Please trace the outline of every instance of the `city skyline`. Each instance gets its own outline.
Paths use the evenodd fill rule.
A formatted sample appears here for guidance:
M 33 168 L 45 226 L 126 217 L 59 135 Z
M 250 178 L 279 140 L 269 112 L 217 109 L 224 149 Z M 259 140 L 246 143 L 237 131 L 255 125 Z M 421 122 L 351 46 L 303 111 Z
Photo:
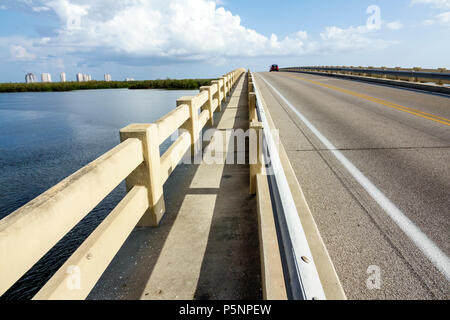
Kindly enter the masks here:
M 111 74 L 107 73 L 103 74 L 103 80 L 97 80 L 89 74 L 85 74 L 79 72 L 75 74 L 74 80 L 67 80 L 67 75 L 64 71 L 60 73 L 60 82 L 77 82 L 100 81 L 104 81 L 108 82 L 113 81 Z M 39 82 L 36 76 L 33 72 L 25 74 L 25 83 L 34 83 Z M 46 72 L 41 74 L 41 83 L 48 82 L 53 82 L 51 73 Z M 135 79 L 131 77 L 125 77 L 124 81 L 134 81 Z
M 400 67 L 449 68 L 450 36 L 450 0 L 399 0 L 394 2 L 385 0 L 347 0 L 323 4 L 311 0 L 299 1 L 287 0 L 274 6 L 272 1 L 225 1 L 197 0 L 188 2 L 180 0 L 161 1 L 145 0 L 123 4 L 109 1 L 63 0 L 47 0 L 19 1 L 3 0 L 0 6 L 0 82 L 22 82 L 26 73 L 44 70 L 54 75 L 64 70 L 69 74 L 80 72 L 91 75 L 96 79 L 102 79 L 106 70 L 114 74 L 117 80 L 132 76 L 137 79 L 212 77 L 240 65 L 255 70 L 266 70 L 269 65 L 276 63 L 282 66 L 330 65 L 348 65 Z M 222 32 L 223 25 L 229 26 L 228 32 Z M 88 30 L 97 30 L 94 34 Z M 278 22 L 283 16 L 283 23 Z
M 92 78 L 92 75 L 80 73 L 76 73 L 73 82 L 82 82 L 96 80 Z M 25 83 L 34 83 L 38 82 L 36 75 L 32 72 L 25 74 Z M 41 76 L 41 80 L 40 82 L 53 82 L 51 73 L 45 72 L 40 74 Z M 60 82 L 67 82 L 67 75 L 64 71 L 60 73 Z M 111 75 L 107 74 L 105 74 L 105 80 L 103 81 L 112 81 Z M 106 80 L 106 75 L 110 76 L 107 78 L 110 80 Z M 70 79 L 69 82 L 71 81 Z

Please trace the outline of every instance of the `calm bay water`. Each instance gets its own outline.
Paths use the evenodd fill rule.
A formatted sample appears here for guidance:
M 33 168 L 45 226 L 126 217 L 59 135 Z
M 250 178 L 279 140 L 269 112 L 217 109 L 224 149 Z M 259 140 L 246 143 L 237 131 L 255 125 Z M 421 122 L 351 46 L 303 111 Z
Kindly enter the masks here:
M 116 90 L 103 90 L 41 93 L 14 93 L 0 94 L 0 220 L 68 176 L 109 150 L 119 143 L 119 130 L 131 123 L 146 123 L 155 121 L 175 107 L 177 98 L 186 95 L 195 95 L 198 91 L 133 90 L 120 89 Z M 125 187 L 122 183 L 96 208 L 62 240 L 1 298 L 6 299 L 30 299 L 116 205 L 125 194 Z M 168 148 L 168 143 L 162 146 L 162 150 Z

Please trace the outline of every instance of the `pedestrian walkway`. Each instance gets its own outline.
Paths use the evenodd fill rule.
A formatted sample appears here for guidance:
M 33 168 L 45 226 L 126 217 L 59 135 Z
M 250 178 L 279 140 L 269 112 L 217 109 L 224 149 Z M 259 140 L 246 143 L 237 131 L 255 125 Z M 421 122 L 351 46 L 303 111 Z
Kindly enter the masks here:
M 255 198 L 244 191 L 249 189 L 249 166 L 245 164 L 209 164 L 206 160 L 200 164 L 180 164 L 165 185 L 164 192 L 166 199 L 166 214 L 158 228 L 136 228 L 130 236 L 91 293 L 89 299 L 258 299 L 262 299 L 260 272 L 258 234 L 258 224 Z M 216 128 L 220 133 L 232 129 L 248 130 L 247 78 L 243 76 L 222 107 L 222 112 L 217 113 L 215 118 Z M 236 158 L 243 157 L 248 160 L 247 151 L 237 144 L 232 152 Z M 204 143 L 204 153 L 211 153 L 211 147 Z

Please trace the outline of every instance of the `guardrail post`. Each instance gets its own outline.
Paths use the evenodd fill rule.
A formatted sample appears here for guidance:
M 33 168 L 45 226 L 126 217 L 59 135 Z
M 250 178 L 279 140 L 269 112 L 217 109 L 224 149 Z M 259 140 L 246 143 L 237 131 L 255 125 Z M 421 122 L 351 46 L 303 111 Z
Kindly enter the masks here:
M 148 192 L 149 208 L 138 223 L 138 226 L 150 226 L 154 227 L 158 226 L 161 219 L 165 212 L 165 205 L 163 191 L 163 186 L 160 175 L 160 157 L 158 129 L 156 124 L 132 124 L 120 130 L 120 140 L 122 142 L 130 138 L 138 138 L 143 144 L 144 162 L 129 175 L 126 179 L 126 188 L 128 193 L 134 186 L 145 186 Z
M 446 72 L 446 68 L 439 68 L 436 70 L 440 73 L 442 73 Z M 436 84 L 440 85 L 444 85 L 444 82 L 442 80 L 438 80 L 437 82 L 436 80 Z
M 177 100 L 177 107 L 184 104 L 188 105 L 190 112 L 190 118 L 186 122 L 181 128 L 186 130 L 190 133 L 191 139 L 191 155 L 194 156 L 199 152 L 200 148 L 200 142 L 199 137 L 200 131 L 198 119 L 199 116 L 197 107 L 195 103 L 195 97 L 183 97 Z
M 250 176 L 250 188 L 249 192 L 252 196 L 256 194 L 256 187 L 257 183 L 256 179 L 257 175 L 262 173 L 263 158 L 262 153 L 262 133 L 263 127 L 262 123 L 254 121 L 250 123 L 249 144 Z
M 423 69 L 419 67 L 418 67 L 414 67 L 413 70 L 415 72 L 419 72 Z M 417 82 L 419 82 L 419 78 L 417 76 L 415 77 L 414 78 L 413 76 L 412 81 Z
M 214 99 L 217 98 L 218 102 L 218 111 L 220 112 L 222 111 L 221 102 L 221 97 L 220 84 L 220 80 L 213 80 L 215 81 L 211 81 L 212 85 L 216 85 L 217 87 L 217 91 L 216 91 Z
M 397 75 L 395 75 L 394 79 L 395 77 L 395 80 L 400 80 L 400 77 Z M 401 67 L 395 67 L 396 72 L 397 71 L 400 71 L 401 69 Z
M 388 78 L 386 74 L 382 74 L 382 75 L 377 76 L 384 79 L 387 79 Z M 387 69 L 384 65 L 383 67 L 382 65 L 381 70 L 386 71 Z
M 210 119 L 209 119 L 208 123 L 211 128 L 214 124 L 214 116 L 213 103 L 212 86 L 202 86 L 204 87 L 200 87 L 200 92 L 207 91 L 208 93 L 208 101 L 204 107 L 204 109 L 208 110 Z

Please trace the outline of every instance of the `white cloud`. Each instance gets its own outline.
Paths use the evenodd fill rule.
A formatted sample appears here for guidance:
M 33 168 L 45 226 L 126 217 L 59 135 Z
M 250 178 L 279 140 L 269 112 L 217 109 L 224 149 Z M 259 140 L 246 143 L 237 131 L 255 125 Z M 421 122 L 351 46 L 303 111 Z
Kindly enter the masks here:
M 28 52 L 25 48 L 19 45 L 11 45 L 10 48 L 10 53 L 14 60 L 24 61 L 28 61 L 33 60 L 36 58 L 36 55 Z
M 431 18 L 424 20 L 422 24 L 426 26 L 430 26 L 432 25 L 439 24 L 445 26 L 450 26 L 450 11 L 444 11 L 450 9 L 450 0 L 411 0 L 411 5 L 418 4 L 429 4 L 433 6 L 435 8 L 445 12 L 441 12 L 440 14 L 435 15 Z
M 298 31 L 296 34 L 299 39 L 307 40 L 308 38 L 308 33 L 305 31 Z
M 392 30 L 399 30 L 403 28 L 403 24 L 401 22 L 395 21 L 393 22 L 388 23 L 387 22 L 386 27 Z
M 436 17 L 437 22 L 444 25 L 450 25 L 450 11 L 446 12 L 444 12 L 440 14 L 439 13 Z
M 420 4 L 429 4 L 436 8 L 443 9 L 450 9 L 450 0 L 411 0 L 411 5 Z
M 423 20 L 423 25 L 428 26 L 434 25 L 438 24 L 444 26 L 450 26 L 450 11 L 447 11 L 434 16 L 432 19 L 428 19 L 424 21 Z
M 365 26 L 342 28 L 335 26 L 326 28 L 320 35 L 319 41 L 312 40 L 306 31 L 299 31 L 282 38 L 274 34 L 267 36 L 244 26 L 239 16 L 219 6 L 217 0 L 130 0 L 126 1 L 108 0 L 23 0 L 34 10 L 44 11 L 48 8 L 56 13 L 61 22 L 61 27 L 54 37 L 34 40 L 32 52 L 41 57 L 49 52 L 56 57 L 68 54 L 79 57 L 86 63 L 97 63 L 101 61 L 112 61 L 127 64 L 160 64 L 164 62 L 204 61 L 215 62 L 231 58 L 278 56 L 301 56 L 306 54 L 365 49 L 382 48 L 393 43 L 377 39 L 379 30 Z
M 43 6 L 41 7 L 32 7 L 32 10 L 35 12 L 41 12 L 48 11 L 52 10 L 48 7 Z
M 217 1 L 205 0 L 150 0 L 116 1 L 109 0 L 93 1 L 48 0 L 39 2 L 45 7 L 51 8 L 58 15 L 64 27 L 60 30 L 57 37 L 52 38 L 50 45 L 61 46 L 84 52 L 101 50 L 107 55 L 142 57 L 154 57 L 163 59 L 188 60 L 196 60 L 215 59 L 219 57 L 249 57 L 265 55 L 300 55 L 308 51 L 312 45 L 306 43 L 308 33 L 301 31 L 281 39 L 276 36 L 267 37 L 242 25 L 240 17 L 216 5 Z
M 320 35 L 323 41 L 322 45 L 326 48 L 336 51 L 343 51 L 363 49 L 382 49 L 393 43 L 385 40 L 369 37 L 369 34 L 375 31 L 372 27 L 363 26 L 353 27 L 353 26 L 345 29 L 334 26 L 328 27 Z

